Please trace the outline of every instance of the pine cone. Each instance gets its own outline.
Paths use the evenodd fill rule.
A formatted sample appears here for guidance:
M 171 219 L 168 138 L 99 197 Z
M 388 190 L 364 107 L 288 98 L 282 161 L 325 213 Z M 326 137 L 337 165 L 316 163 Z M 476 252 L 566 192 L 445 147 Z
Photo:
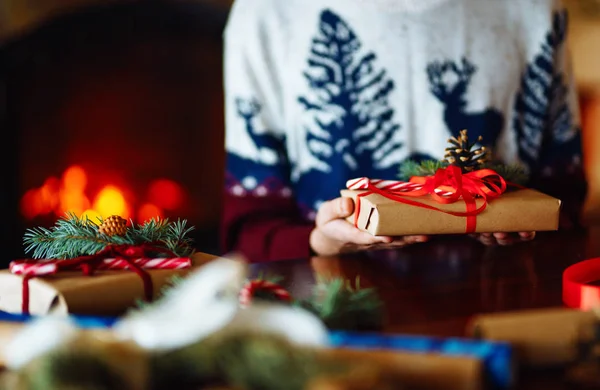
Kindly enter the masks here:
M 461 130 L 459 139 L 452 137 L 448 141 L 452 146 L 445 149 L 446 153 L 444 157 L 449 164 L 460 167 L 463 172 L 470 172 L 479 168 L 489 160 L 489 154 L 487 148 L 484 146 L 473 150 L 476 142 L 472 143 L 468 142 L 467 130 Z M 477 142 L 482 142 L 482 137 L 480 136 L 477 140 Z
M 127 220 L 117 215 L 113 215 L 103 220 L 103 221 L 98 230 L 98 233 L 103 234 L 107 236 L 112 236 L 117 235 L 122 236 L 126 234 L 127 230 Z

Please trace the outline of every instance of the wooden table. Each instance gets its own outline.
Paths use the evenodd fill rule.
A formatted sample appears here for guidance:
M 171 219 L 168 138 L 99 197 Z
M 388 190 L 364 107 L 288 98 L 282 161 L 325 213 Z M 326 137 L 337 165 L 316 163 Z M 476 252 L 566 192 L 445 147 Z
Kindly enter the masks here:
M 540 233 L 534 242 L 504 247 L 486 247 L 468 237 L 449 237 L 437 238 L 430 242 L 392 251 L 382 251 L 329 258 L 318 258 L 254 265 L 253 272 L 283 275 L 291 292 L 297 296 L 306 296 L 314 284 L 315 276 L 341 276 L 353 280 L 359 276 L 363 286 L 377 288 L 386 305 L 387 313 L 385 332 L 389 332 L 443 336 L 464 336 L 466 323 L 473 314 L 561 306 L 562 272 L 568 265 L 593 257 L 600 257 L 600 228 L 591 228 L 584 232 Z M 562 382 L 562 371 L 521 372 L 517 389 L 573 389 Z

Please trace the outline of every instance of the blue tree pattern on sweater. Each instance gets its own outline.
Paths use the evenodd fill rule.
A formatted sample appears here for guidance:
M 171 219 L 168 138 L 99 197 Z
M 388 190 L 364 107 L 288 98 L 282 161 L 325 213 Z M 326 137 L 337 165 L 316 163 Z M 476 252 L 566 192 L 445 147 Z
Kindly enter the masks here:
M 339 190 L 344 187 L 348 179 L 360 176 L 387 178 L 396 178 L 402 145 L 398 133 L 401 127 L 394 119 L 395 112 L 387 100 L 396 86 L 384 69 L 378 69 L 376 65 L 377 57 L 375 53 L 365 50 L 356 33 L 345 20 L 331 10 L 324 10 L 320 15 L 318 35 L 312 40 L 307 70 L 304 74 L 310 88 L 310 94 L 297 98 L 300 105 L 314 117 L 314 123 L 306 127 L 307 133 L 306 140 L 308 149 L 318 162 L 316 167 L 300 176 L 296 184 L 298 200 L 308 210 L 318 208 L 319 203 L 339 196 Z
M 314 98 L 302 97 L 298 99 L 306 110 L 315 112 L 316 129 L 308 129 L 307 142 L 310 152 L 323 163 L 323 171 L 336 171 L 344 166 L 351 171 L 357 171 L 362 167 L 373 167 L 380 170 L 392 167 L 394 163 L 387 162 L 385 158 L 402 146 L 396 134 L 400 127 L 394 120 L 394 110 L 388 105 L 388 97 L 394 88 L 394 82 L 388 78 L 385 70 L 377 70 L 374 64 L 377 58 L 373 52 L 361 53 L 362 44 L 350 26 L 335 13 L 329 10 L 321 12 L 320 23 L 320 35 L 313 39 L 310 57 L 308 61 L 309 69 L 304 75 L 314 95 Z
M 477 69 L 475 65 L 465 58 L 461 58 L 463 63 L 459 64 L 453 61 L 437 61 L 430 63 L 427 67 L 427 74 L 432 94 L 444 105 L 444 120 L 448 129 L 454 137 L 458 137 L 461 130 L 467 129 L 470 137 L 475 138 L 482 136 L 484 144 L 494 146 L 504 126 L 504 115 L 494 108 L 489 108 L 482 112 L 471 113 L 467 112 L 467 101 L 465 97 L 471 80 Z
M 527 67 L 523 76 L 520 91 L 515 102 L 515 112 L 514 127 L 518 142 L 519 156 L 532 172 L 541 172 L 549 175 L 557 172 L 551 172 L 556 168 L 567 169 L 574 164 L 579 164 L 581 157 L 581 132 L 573 122 L 573 113 L 569 104 L 569 89 L 563 72 L 557 68 L 557 60 L 558 52 L 565 41 L 568 27 L 568 13 L 564 10 L 554 13 L 552 29 L 546 36 L 539 53 Z
M 289 164 L 285 150 L 285 135 L 275 133 L 269 130 L 258 130 L 255 125 L 255 120 L 262 110 L 261 104 L 254 98 L 247 99 L 243 98 L 236 98 L 235 105 L 238 118 L 243 121 L 246 132 L 256 148 L 256 159 L 246 158 L 231 152 L 227 152 L 227 167 L 226 188 L 233 189 L 238 192 L 244 190 L 254 190 L 259 189 L 258 195 L 265 195 L 274 191 L 284 190 L 287 182 L 284 178 L 289 176 Z

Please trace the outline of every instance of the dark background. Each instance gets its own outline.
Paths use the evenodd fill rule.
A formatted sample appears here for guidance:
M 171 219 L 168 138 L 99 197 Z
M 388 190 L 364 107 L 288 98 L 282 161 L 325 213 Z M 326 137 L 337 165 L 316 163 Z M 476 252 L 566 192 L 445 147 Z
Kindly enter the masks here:
M 24 256 L 21 243 L 24 230 L 29 227 L 53 225 L 56 216 L 26 220 L 19 215 L 19 200 L 27 189 L 41 185 L 46 177 L 60 175 L 71 163 L 80 163 L 87 169 L 119 174 L 135 192 L 152 177 L 168 176 L 183 185 L 189 194 L 183 216 L 198 229 L 194 235 L 199 250 L 214 253 L 218 251 L 218 222 L 220 217 L 223 164 L 222 32 L 227 18 L 228 7 L 201 3 L 174 3 L 147 1 L 104 6 L 91 6 L 61 14 L 0 46 L 0 103 L 1 153 L 0 210 L 2 218 L 0 230 L 0 263 L 5 265 L 12 259 Z

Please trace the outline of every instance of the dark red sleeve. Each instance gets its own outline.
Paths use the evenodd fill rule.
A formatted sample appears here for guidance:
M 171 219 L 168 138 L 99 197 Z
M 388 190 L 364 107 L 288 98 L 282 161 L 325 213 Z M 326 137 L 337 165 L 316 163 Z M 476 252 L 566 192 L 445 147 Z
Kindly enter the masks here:
M 221 245 L 224 253 L 235 252 L 241 253 L 251 262 L 273 261 L 280 260 L 306 258 L 311 255 L 309 237 L 314 225 L 301 217 L 293 198 L 269 197 L 237 197 L 225 193 L 221 235 Z
M 586 177 L 582 168 L 578 168 L 570 172 L 562 172 L 551 177 L 536 178 L 531 181 L 530 186 L 542 192 L 560 199 L 562 203 L 561 208 L 561 229 L 582 228 L 584 224 L 583 217 L 583 206 L 585 202 L 588 188 Z

